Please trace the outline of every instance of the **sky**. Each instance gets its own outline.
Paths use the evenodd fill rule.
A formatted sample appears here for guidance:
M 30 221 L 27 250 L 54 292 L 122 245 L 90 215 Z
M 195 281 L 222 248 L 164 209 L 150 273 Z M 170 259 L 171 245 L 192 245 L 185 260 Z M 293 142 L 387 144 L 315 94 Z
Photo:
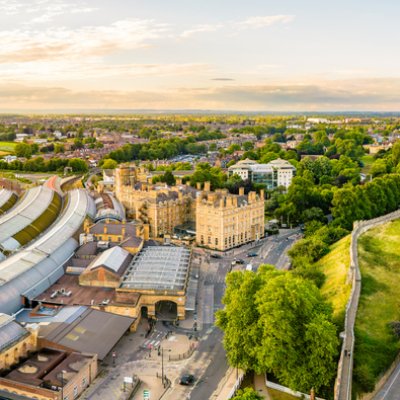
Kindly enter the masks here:
M 400 2 L 396 0 L 291 0 L 15 0 L 0 0 L 0 112 L 36 110 L 136 110 L 140 109 L 163 110 L 277 111 L 400 111 L 400 23 Z

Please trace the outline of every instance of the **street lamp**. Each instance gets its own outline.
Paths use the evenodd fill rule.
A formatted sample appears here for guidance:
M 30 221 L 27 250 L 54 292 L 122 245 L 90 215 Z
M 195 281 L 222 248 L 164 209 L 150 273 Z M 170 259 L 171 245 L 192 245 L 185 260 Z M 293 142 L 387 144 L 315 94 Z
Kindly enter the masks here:
M 164 374 L 164 348 L 161 348 L 160 350 L 159 348 L 158 355 L 162 354 L 161 355 L 161 366 L 162 370 L 161 377 L 164 388 L 165 388 L 166 375 L 165 377 Z M 168 349 L 169 353 L 171 350 L 172 349 Z

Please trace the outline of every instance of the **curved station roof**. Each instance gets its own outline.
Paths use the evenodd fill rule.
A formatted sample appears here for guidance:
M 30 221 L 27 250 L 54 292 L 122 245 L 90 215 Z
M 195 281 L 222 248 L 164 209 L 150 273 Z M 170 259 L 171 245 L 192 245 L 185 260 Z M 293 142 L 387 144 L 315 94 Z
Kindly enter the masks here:
M 21 295 L 33 298 L 49 287 L 63 275 L 63 265 L 73 254 L 78 245 L 77 241 L 73 237 L 82 225 L 86 216 L 90 215 L 93 219 L 96 211 L 93 199 L 83 190 L 75 190 L 68 193 L 66 197 L 67 202 L 61 215 L 56 221 L 41 237 L 19 252 L 0 262 L 0 312 L 8 314 L 14 313 L 22 307 L 21 300 Z

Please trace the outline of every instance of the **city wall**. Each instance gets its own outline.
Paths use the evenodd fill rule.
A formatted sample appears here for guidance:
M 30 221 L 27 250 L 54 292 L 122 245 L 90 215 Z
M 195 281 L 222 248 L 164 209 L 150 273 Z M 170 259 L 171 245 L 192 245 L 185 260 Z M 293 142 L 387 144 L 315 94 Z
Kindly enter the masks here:
M 346 309 L 343 337 L 343 341 L 335 386 L 335 400 L 351 400 L 352 396 L 352 383 L 354 355 L 354 346 L 355 342 L 354 333 L 354 328 L 359 299 L 361 291 L 361 275 L 358 262 L 358 252 L 357 248 L 358 238 L 367 231 L 380 225 L 400 218 L 400 209 L 389 214 L 367 221 L 359 221 L 354 223 L 354 227 L 351 235 L 350 256 L 349 280 L 352 286 L 351 293 Z

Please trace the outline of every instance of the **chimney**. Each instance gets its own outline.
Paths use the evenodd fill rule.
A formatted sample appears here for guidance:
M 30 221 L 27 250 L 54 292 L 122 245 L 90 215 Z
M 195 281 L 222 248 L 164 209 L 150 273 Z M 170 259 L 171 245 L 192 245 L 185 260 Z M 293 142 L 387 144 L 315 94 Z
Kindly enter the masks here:
M 208 181 L 204 183 L 204 191 L 209 192 L 211 191 L 210 184 L 210 182 Z
M 176 185 L 182 185 L 182 179 L 180 178 L 176 178 Z
M 264 189 L 261 189 L 260 192 L 260 196 L 261 200 L 264 200 L 265 198 L 265 193 Z
M 103 229 L 104 234 L 107 234 L 107 226 L 108 225 L 104 224 L 104 231 Z
M 121 230 L 121 235 L 123 239 L 125 239 L 126 229 L 124 225 Z
M 197 182 L 196 186 L 197 190 L 201 190 L 201 183 L 199 182 Z
M 239 195 L 242 196 L 244 195 L 244 187 L 239 187 Z

